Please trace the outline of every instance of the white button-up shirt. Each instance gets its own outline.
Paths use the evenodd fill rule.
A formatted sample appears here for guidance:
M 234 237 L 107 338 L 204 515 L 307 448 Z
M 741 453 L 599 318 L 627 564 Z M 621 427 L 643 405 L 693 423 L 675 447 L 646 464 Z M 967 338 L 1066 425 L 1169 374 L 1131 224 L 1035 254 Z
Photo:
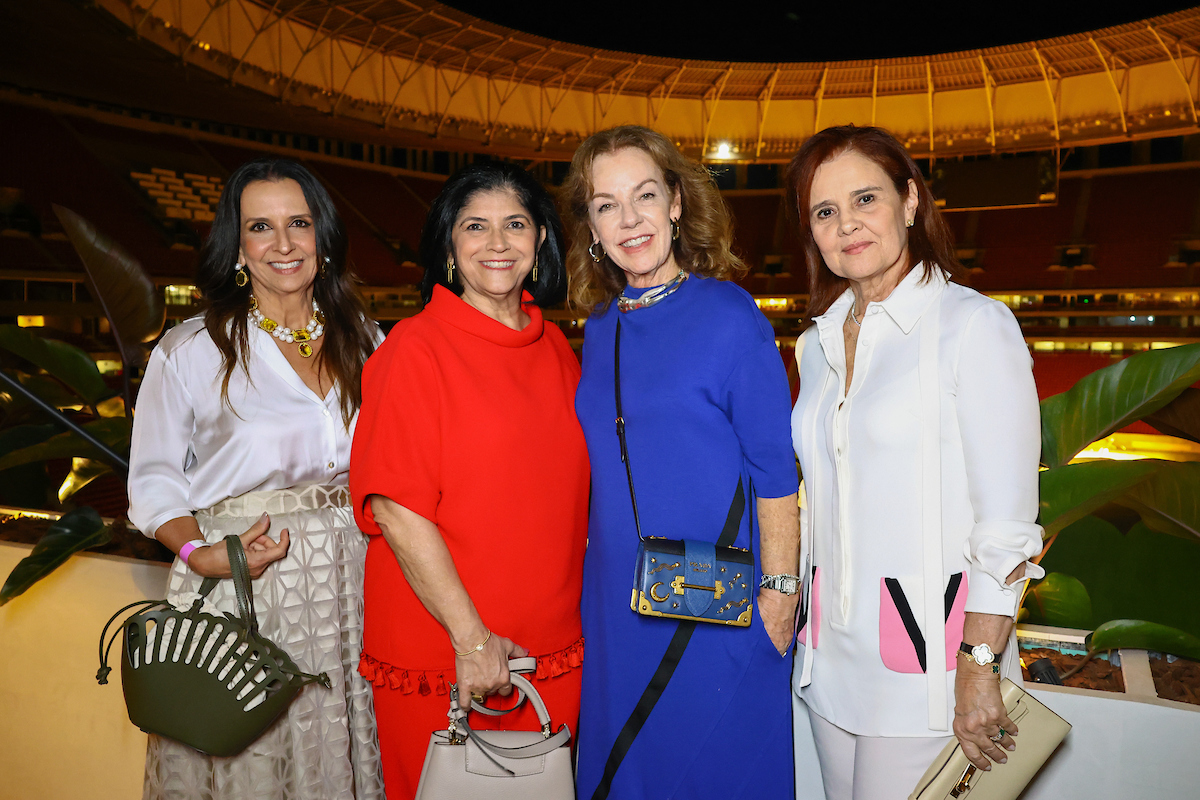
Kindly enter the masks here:
M 139 393 L 131 445 L 129 483 L 129 521 L 150 538 L 161 524 L 247 492 L 282 489 L 308 484 L 347 485 L 352 429 L 343 423 L 336 385 L 322 399 L 306 386 L 266 331 L 250 327 L 249 377 L 239 364 L 233 371 L 228 387 L 228 403 L 223 402 L 221 357 L 204 326 L 203 317 L 193 317 L 166 333 L 151 355 Z
M 1006 306 L 965 287 L 948 282 L 940 270 L 927 282 L 918 264 L 884 301 L 869 304 L 862 319 L 851 385 L 846 392 L 846 357 L 842 326 L 854 297 L 848 289 L 796 343 L 801 389 L 792 417 L 793 442 L 802 467 L 806 497 L 804 554 L 808 624 L 802 632 L 793 683 L 814 712 L 851 733 L 872 736 L 944 736 L 953 718 L 953 671 L 965 611 L 1014 616 L 1023 581 L 1007 586 L 1007 575 L 1041 550 L 1041 528 L 1037 525 L 1040 418 L 1030 356 L 1015 318 Z M 927 673 L 918 668 L 912 625 L 920 629 Z M 912 612 L 903 631 L 895 595 L 902 594 Z M 1005 651 L 1006 674 L 1015 669 L 1015 646 Z M 1043 575 L 1039 566 L 1026 564 L 1026 577 Z

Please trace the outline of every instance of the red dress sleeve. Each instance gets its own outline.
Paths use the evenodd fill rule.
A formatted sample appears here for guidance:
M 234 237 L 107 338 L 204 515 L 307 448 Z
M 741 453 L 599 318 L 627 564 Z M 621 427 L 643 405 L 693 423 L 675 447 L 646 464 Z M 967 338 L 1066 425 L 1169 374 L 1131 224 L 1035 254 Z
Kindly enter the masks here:
M 412 335 L 410 321 L 404 321 L 397 325 L 384 343 L 368 360 L 363 371 L 362 402 L 352 444 L 349 480 L 357 525 L 368 536 L 382 533 L 375 522 L 367 499 L 374 494 L 382 495 L 437 524 L 437 511 L 441 495 L 440 398 L 440 381 L 432 353 L 418 335 Z

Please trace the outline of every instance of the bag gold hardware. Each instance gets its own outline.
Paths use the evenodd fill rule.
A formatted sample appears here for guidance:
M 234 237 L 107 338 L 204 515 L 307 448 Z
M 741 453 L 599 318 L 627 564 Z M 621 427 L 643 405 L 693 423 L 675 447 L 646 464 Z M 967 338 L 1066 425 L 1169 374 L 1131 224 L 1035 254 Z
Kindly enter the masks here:
M 955 798 L 959 797 L 964 793 L 970 791 L 970 781 L 977 769 L 972 763 L 964 772 L 957 785 L 951 790 L 950 795 Z
M 720 580 L 715 581 L 715 587 L 708 587 L 684 583 L 685 577 L 681 575 L 676 577 L 670 582 L 675 595 L 684 595 L 684 589 L 696 589 L 715 592 L 715 599 L 719 600 L 725 592 L 725 588 Z

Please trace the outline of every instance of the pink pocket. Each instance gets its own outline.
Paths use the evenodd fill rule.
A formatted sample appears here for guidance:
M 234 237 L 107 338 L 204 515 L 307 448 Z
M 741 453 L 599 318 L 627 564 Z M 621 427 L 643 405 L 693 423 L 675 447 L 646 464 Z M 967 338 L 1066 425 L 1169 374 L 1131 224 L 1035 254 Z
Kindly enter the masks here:
M 815 649 L 818 645 L 820 626 L 820 568 L 814 566 L 810 592 L 809 591 L 807 613 L 803 609 L 800 614 L 804 620 L 797 636 L 797 642 L 803 646 L 806 642 L 806 634 L 810 621 L 813 626 L 812 641 L 811 646 Z
M 890 670 L 901 673 L 925 673 L 925 638 L 899 580 L 894 578 L 881 578 L 879 617 L 880 655 L 885 666 Z M 967 591 L 966 572 L 950 575 L 944 597 L 946 620 L 946 670 L 953 671 L 956 667 L 956 658 L 964 620 Z

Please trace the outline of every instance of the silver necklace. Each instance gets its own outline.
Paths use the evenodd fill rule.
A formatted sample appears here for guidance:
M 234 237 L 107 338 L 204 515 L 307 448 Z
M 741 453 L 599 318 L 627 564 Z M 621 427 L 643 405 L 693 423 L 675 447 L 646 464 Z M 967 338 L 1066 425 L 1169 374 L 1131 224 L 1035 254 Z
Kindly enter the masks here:
M 688 275 L 682 268 L 678 274 L 666 283 L 649 291 L 637 298 L 630 298 L 622 294 L 617 298 L 618 310 L 625 313 L 655 305 L 676 291 L 686 279 Z
M 849 311 L 850 317 L 856 325 L 856 326 L 861 327 L 861 322 L 857 318 L 854 313 L 854 305 L 853 301 Z

